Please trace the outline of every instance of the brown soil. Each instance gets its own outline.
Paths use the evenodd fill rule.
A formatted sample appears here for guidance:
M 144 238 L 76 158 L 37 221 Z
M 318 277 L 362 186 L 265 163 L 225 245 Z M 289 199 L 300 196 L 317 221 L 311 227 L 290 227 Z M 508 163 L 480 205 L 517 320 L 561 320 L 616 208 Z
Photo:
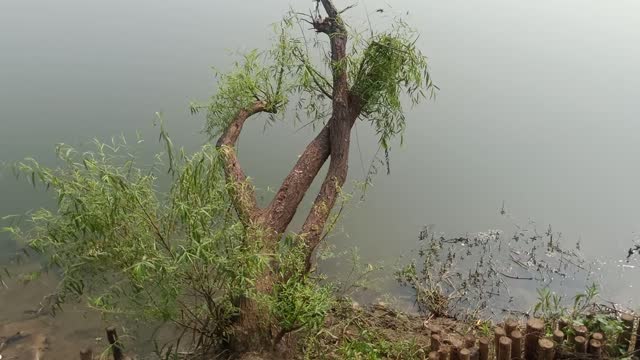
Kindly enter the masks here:
M 390 344 L 410 343 L 414 353 L 410 358 L 421 359 L 428 355 L 430 344 L 428 328 L 434 325 L 442 329 L 446 336 L 446 342 L 463 341 L 464 334 L 469 332 L 470 326 L 448 318 L 428 318 L 398 311 L 386 304 L 382 303 L 361 307 L 356 303 L 339 305 L 327 319 L 324 328 L 315 338 L 317 342 L 314 346 L 319 357 L 325 359 L 344 359 L 345 355 L 339 350 L 350 342 L 365 341 L 373 341 L 362 334 L 374 334 L 374 341 Z M 382 358 L 395 358 L 388 354 L 380 354 Z M 404 352 L 402 358 L 408 354 Z
M 0 286 L 0 354 L 3 360 L 37 360 L 79 359 L 79 353 L 82 348 L 92 346 L 95 351 L 103 351 L 106 347 L 105 340 L 101 339 L 104 335 L 105 324 L 97 313 L 91 311 L 81 304 L 68 304 L 52 318 L 50 308 L 42 305 L 43 299 L 48 294 L 54 291 L 56 282 L 52 275 L 46 274 L 29 285 L 23 285 L 15 278 L 5 279 L 6 287 Z

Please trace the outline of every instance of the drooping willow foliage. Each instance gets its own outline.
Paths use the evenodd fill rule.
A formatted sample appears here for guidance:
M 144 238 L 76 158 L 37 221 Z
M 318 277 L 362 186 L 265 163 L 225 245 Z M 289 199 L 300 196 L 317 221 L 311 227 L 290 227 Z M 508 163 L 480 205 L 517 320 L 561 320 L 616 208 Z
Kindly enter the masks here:
M 168 192 L 158 191 L 158 180 L 166 171 L 166 166 L 157 165 L 145 170 L 136 164 L 124 142 L 105 144 L 96 141 L 96 151 L 81 153 L 66 145 L 58 146 L 60 166 L 56 168 L 43 167 L 33 159 L 16 164 L 17 170 L 35 184 L 42 184 L 57 196 L 57 211 L 42 209 L 31 214 L 24 226 L 8 228 L 22 243 L 44 255 L 43 270 L 52 269 L 62 274 L 56 297 L 61 302 L 72 297 L 87 296 L 91 306 L 107 314 L 121 314 L 138 319 L 168 321 L 196 331 L 202 347 L 215 346 L 226 339 L 231 320 L 237 313 L 236 300 L 242 296 L 255 296 L 253 282 L 272 261 L 280 265 L 273 273 L 291 281 L 281 283 L 271 295 L 260 299 L 267 309 L 272 309 L 284 330 L 317 325 L 330 305 L 329 289 L 311 282 L 304 272 L 304 257 L 292 245 L 275 254 L 261 254 L 259 229 L 248 233 L 232 210 L 218 150 L 208 144 L 193 155 L 173 154 L 173 184 Z M 291 312 L 279 311 L 289 308 Z
M 57 296 L 61 302 L 69 296 L 89 296 L 90 305 L 104 312 L 173 322 L 197 335 L 200 346 L 214 346 L 224 341 L 239 310 L 237 299 L 248 297 L 258 300 L 275 321 L 281 333 L 320 326 L 332 302 L 330 289 L 313 281 L 307 271 L 305 250 L 297 242 L 283 239 L 273 253 L 263 253 L 261 228 L 247 228 L 241 224 L 231 204 L 232 186 L 225 179 L 221 154 L 213 145 L 207 145 L 193 155 L 176 150 L 165 132 L 161 130 L 161 139 L 167 147 L 168 164 L 146 168 L 138 164 L 124 141 L 106 144 L 96 141 L 94 151 L 80 152 L 66 145 L 57 147 L 61 164 L 55 168 L 44 167 L 33 159 L 17 164 L 18 172 L 34 182 L 44 184 L 57 198 L 57 210 L 42 209 L 30 214 L 26 226 L 7 228 L 23 243 L 44 255 L 46 269 L 54 269 L 62 274 Z M 431 81 L 426 59 L 415 46 L 416 36 L 401 20 L 388 31 L 367 37 L 355 32 L 348 34 L 352 45 L 346 59 L 332 64 L 326 52 L 329 40 L 304 33 L 302 16 L 292 12 L 275 27 L 274 47 L 265 51 L 254 50 L 246 54 L 227 72 L 217 72 L 217 92 L 208 102 L 191 105 L 192 112 L 206 111 L 205 133 L 214 138 L 224 131 L 239 111 L 258 101 L 265 104 L 268 121 L 295 119 L 314 124 L 326 123 L 331 113 L 332 86 L 331 73 L 341 66 L 347 67 L 351 95 L 359 98 L 362 108 L 360 118 L 371 123 L 378 135 L 381 147 L 388 151 L 392 139 L 405 131 L 404 102 L 416 103 L 437 89 Z M 257 293 L 255 283 L 265 272 L 276 279 L 271 293 Z M 166 192 L 159 184 L 167 169 L 172 181 Z
M 409 95 L 411 102 L 416 103 L 425 96 L 424 89 L 429 88 L 434 89 L 430 79 L 426 60 L 415 47 L 411 40 L 394 34 L 383 34 L 370 41 L 361 58 L 354 82 L 353 91 L 364 99 L 364 117 L 372 123 L 379 137 L 379 142 L 384 149 L 388 149 L 394 136 L 403 134 L 406 124 L 402 104 L 402 96 L 403 92 Z M 422 86 L 426 82 L 428 86 Z
M 403 103 L 416 104 L 424 98 L 434 96 L 438 88 L 431 79 L 427 59 L 416 46 L 417 35 L 413 29 L 400 19 L 388 30 L 367 37 L 361 33 L 349 34 L 352 45 L 345 59 L 339 64 L 331 64 L 324 55 L 329 44 L 320 38 L 312 38 L 301 28 L 296 26 L 301 23 L 300 15 L 293 12 L 274 28 L 276 35 L 273 48 L 266 51 L 254 50 L 243 56 L 242 61 L 235 63 L 232 71 L 228 73 L 218 73 L 218 92 L 205 104 L 193 104 L 192 111 L 206 110 L 207 114 L 206 132 L 212 136 L 218 135 L 228 124 L 240 108 L 245 108 L 257 100 L 265 101 L 270 111 L 278 114 L 270 116 L 270 120 L 290 118 L 312 122 L 326 123 L 331 113 L 331 95 L 332 91 L 331 72 L 333 66 L 347 66 L 352 93 L 360 97 L 363 103 L 362 119 L 370 122 L 378 135 L 381 148 L 388 150 L 394 137 L 403 135 L 406 125 Z M 292 99 L 296 99 L 295 106 L 289 106 Z

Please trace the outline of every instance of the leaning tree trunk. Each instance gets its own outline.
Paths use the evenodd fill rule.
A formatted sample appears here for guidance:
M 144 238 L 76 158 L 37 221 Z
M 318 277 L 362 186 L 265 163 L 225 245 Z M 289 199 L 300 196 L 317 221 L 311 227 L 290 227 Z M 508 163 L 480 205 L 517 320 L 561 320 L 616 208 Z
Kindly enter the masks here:
M 317 32 L 328 35 L 331 45 L 332 75 L 333 79 L 331 99 L 333 107 L 331 117 L 327 124 L 307 147 L 283 182 L 270 204 L 264 208 L 258 207 L 255 192 L 240 165 L 235 150 L 235 146 L 245 121 L 254 114 L 269 111 L 266 102 L 258 100 L 246 109 L 241 109 L 216 143 L 223 155 L 225 178 L 231 186 L 230 193 L 236 213 L 248 232 L 260 233 L 263 253 L 274 253 L 280 240 L 293 218 L 301 201 L 327 159 L 331 159 L 326 177 L 299 234 L 299 238 L 307 245 L 306 263 L 308 272 L 311 268 L 313 253 L 321 240 L 326 222 L 347 178 L 351 131 L 363 108 L 362 100 L 349 89 L 347 70 L 344 65 L 347 43 L 347 31 L 338 11 L 330 0 L 319 0 L 328 16 L 324 18 L 317 17 L 313 21 L 313 26 Z M 268 310 L 252 297 L 238 298 L 239 316 L 233 327 L 233 333 L 229 343 L 231 350 L 243 359 L 271 358 L 277 349 L 276 359 L 284 359 L 291 357 L 286 346 L 277 347 L 274 343 L 282 339 L 277 334 Z M 269 295 L 273 289 L 275 280 L 271 269 L 267 269 L 256 281 L 255 290 L 258 294 Z M 251 235 L 246 241 L 252 241 Z
M 230 340 L 230 348 L 234 353 L 241 354 L 263 354 L 263 356 L 273 351 L 273 342 L 272 326 L 269 311 L 255 299 L 250 297 L 244 297 L 239 300 L 237 305 L 240 311 L 240 316 L 233 328 L 233 336 Z M 261 278 L 257 280 L 255 290 L 259 293 L 267 294 L 271 292 L 273 287 L 273 279 L 269 273 L 265 273 Z

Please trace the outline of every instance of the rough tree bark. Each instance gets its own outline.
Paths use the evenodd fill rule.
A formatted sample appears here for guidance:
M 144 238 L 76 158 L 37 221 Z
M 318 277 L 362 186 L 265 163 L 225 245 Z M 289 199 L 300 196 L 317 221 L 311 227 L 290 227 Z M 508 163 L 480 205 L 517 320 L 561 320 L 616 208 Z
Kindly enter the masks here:
M 267 250 L 273 250 L 292 220 L 300 203 L 325 162 L 330 157 L 329 169 L 318 194 L 299 234 L 307 246 L 307 269 L 311 268 L 312 256 L 321 239 L 324 228 L 331 211 L 347 178 L 351 131 L 362 110 L 361 100 L 350 90 L 346 65 L 347 31 L 339 13 L 331 0 L 318 0 L 322 5 L 328 17 L 314 19 L 312 24 L 315 30 L 328 36 L 331 45 L 332 89 L 332 113 L 330 119 L 314 139 L 309 143 L 267 207 L 261 209 L 257 204 L 255 192 L 240 165 L 235 150 L 235 146 L 245 121 L 255 114 L 267 111 L 266 103 L 258 100 L 247 109 L 241 109 L 217 142 L 217 147 L 222 151 L 226 180 L 231 185 L 231 197 L 238 216 L 246 228 L 258 230 L 264 235 L 261 239 Z M 239 304 L 241 312 L 236 328 L 236 338 L 232 343 L 233 350 L 250 354 L 260 353 L 272 346 L 273 330 L 267 316 L 259 309 L 259 305 L 252 299 L 241 299 Z M 266 293 L 273 289 L 273 279 L 267 271 L 256 283 L 256 291 Z

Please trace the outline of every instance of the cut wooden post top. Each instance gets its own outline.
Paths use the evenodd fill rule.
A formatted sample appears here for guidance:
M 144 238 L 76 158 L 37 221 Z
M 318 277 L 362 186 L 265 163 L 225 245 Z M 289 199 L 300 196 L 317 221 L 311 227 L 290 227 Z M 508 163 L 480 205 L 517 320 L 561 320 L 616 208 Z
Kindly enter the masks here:
M 558 329 L 553 332 L 553 339 L 557 344 L 561 344 L 564 340 L 565 336 L 564 332 Z
M 582 336 L 577 336 L 574 338 L 575 346 L 575 351 L 578 353 L 586 353 L 587 345 L 586 338 Z
M 554 347 L 555 345 L 553 341 L 549 339 L 545 338 L 538 340 L 539 353 L 538 351 L 538 359 L 541 360 L 553 360 L 555 355 L 554 351 Z
M 80 351 L 80 359 L 83 360 L 92 360 L 93 358 L 93 352 L 91 348 L 89 347 L 87 348 L 85 348 Z
M 587 331 L 588 333 L 588 328 L 586 327 L 587 326 L 575 324 L 573 328 L 576 335 L 577 336 L 581 336 L 586 337 Z
M 532 318 L 527 321 L 526 328 L 527 326 L 527 332 L 536 331 L 542 331 L 544 328 L 544 323 L 543 319 L 537 318 Z
M 475 346 L 476 341 L 476 337 L 475 336 L 471 334 L 467 334 L 464 338 L 464 346 L 467 348 L 471 348 L 474 346 Z
M 465 348 L 464 348 L 459 351 L 458 358 L 461 360 L 470 360 L 471 356 L 471 352 L 469 349 Z
M 518 328 L 519 323 L 517 319 L 511 318 L 506 320 L 504 325 L 506 333 L 509 334 L 510 334 L 515 330 Z

